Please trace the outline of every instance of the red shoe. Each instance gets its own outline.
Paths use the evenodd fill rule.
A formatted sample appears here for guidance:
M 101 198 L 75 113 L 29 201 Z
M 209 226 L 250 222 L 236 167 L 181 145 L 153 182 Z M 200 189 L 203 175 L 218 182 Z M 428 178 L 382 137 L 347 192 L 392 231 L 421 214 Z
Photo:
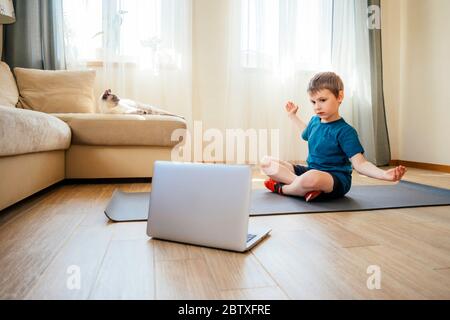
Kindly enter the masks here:
M 305 194 L 305 198 L 306 202 L 310 202 L 311 201 L 318 197 L 321 193 L 322 195 L 322 191 L 312 191 L 310 192 L 309 192 Z
M 268 190 L 269 189 L 272 192 L 280 194 L 282 194 L 282 188 L 283 184 L 279 183 L 272 179 L 269 179 L 265 181 L 264 184 Z

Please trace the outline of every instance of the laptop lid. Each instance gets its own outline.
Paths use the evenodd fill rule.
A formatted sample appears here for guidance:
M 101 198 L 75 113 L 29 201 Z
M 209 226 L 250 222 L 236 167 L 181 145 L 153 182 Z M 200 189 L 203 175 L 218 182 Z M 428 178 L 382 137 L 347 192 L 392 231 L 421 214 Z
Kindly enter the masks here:
M 147 233 L 150 237 L 205 246 L 240 251 L 246 250 L 251 187 L 251 167 L 242 165 L 232 165 L 187 163 L 156 161 L 154 167 L 154 173 L 152 181 L 152 188 Z

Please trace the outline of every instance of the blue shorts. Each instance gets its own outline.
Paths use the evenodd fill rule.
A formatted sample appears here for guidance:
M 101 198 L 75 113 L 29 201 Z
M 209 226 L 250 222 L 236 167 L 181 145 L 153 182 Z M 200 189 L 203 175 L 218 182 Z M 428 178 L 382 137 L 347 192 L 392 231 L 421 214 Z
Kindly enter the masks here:
M 342 172 L 331 172 L 325 171 L 332 176 L 334 182 L 333 185 L 333 190 L 329 193 L 323 193 L 317 198 L 326 199 L 333 199 L 343 197 L 347 193 L 348 193 L 351 187 L 351 182 L 352 178 L 350 174 L 346 174 Z M 304 166 L 298 165 L 293 165 L 294 169 L 294 173 L 298 176 L 300 176 L 304 173 L 313 169 Z

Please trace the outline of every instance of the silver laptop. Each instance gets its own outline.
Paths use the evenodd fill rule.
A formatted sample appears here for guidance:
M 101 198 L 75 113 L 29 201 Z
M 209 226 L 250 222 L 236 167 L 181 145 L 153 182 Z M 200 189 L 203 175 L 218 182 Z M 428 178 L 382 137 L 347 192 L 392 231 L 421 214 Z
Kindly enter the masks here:
M 227 165 L 171 162 L 157 161 L 154 165 L 151 196 L 147 229 L 147 234 L 154 238 L 242 252 L 251 249 L 271 231 L 270 229 L 257 231 L 253 230 L 249 233 L 248 227 L 251 190 L 251 167 L 242 165 Z

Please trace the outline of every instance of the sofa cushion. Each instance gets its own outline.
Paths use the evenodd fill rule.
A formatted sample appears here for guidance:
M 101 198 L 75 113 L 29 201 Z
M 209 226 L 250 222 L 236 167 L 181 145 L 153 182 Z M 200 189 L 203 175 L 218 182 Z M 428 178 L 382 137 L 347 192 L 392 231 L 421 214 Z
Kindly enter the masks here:
M 177 129 L 186 129 L 186 123 L 184 119 L 178 117 L 155 115 L 136 115 L 98 114 L 52 114 L 65 122 L 71 127 L 72 133 L 72 144 L 81 145 L 120 146 L 156 146 L 171 147 L 177 144 L 179 141 L 171 141 L 172 132 Z
M 14 68 L 14 72 L 16 76 L 18 88 L 20 93 L 18 107 L 25 109 L 29 109 L 49 113 L 94 113 L 96 108 L 93 90 L 95 78 L 95 70 L 81 71 L 53 71 L 18 68 Z
M 69 126 L 65 123 L 57 118 L 44 113 L 2 106 L 0 106 L 0 156 L 7 156 L 55 150 L 64 150 L 69 148 L 71 140 L 71 132 Z
M 18 102 L 19 96 L 17 85 L 13 75 L 8 65 L 4 62 L 0 62 L 0 105 L 10 107 L 15 107 Z

